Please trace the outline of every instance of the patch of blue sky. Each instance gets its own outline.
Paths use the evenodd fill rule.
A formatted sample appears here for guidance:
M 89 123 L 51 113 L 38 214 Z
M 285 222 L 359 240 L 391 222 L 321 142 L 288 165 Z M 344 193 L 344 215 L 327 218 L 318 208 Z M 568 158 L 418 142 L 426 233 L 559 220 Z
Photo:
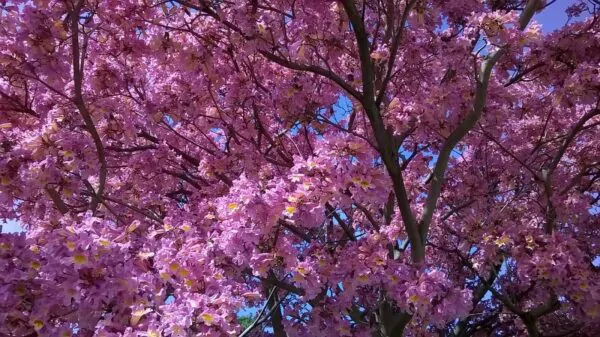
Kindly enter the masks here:
M 579 0 L 557 0 L 542 11 L 536 14 L 533 18 L 536 21 L 542 26 L 542 31 L 545 33 L 550 33 L 562 27 L 566 24 L 570 22 L 582 21 L 589 17 L 589 13 L 583 13 L 582 16 L 575 18 L 569 18 L 565 10 L 572 5 L 579 3 Z
M 21 226 L 19 224 L 16 220 L 12 219 L 4 219 L 0 221 L 1 233 L 17 233 L 24 232 L 24 228 Z

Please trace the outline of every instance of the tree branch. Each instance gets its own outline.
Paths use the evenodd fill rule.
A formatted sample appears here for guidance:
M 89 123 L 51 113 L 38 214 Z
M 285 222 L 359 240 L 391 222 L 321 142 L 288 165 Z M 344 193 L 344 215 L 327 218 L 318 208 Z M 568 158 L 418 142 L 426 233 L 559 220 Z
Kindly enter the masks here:
M 90 206 L 91 211 L 95 211 L 103 195 L 104 191 L 107 174 L 107 164 L 105 156 L 103 144 L 95 126 L 92 118 L 83 98 L 82 84 L 83 78 L 83 60 L 80 55 L 79 38 L 79 23 L 81 10 L 84 4 L 84 0 L 79 0 L 74 6 L 71 16 L 71 27 L 72 33 L 71 37 L 73 66 L 74 96 L 73 100 L 85 123 L 87 131 L 89 132 L 94 142 L 100 166 L 99 174 L 98 189 L 94 193 Z
M 270 291 L 266 302 L 254 321 L 237 337 L 243 337 L 250 333 L 253 329 L 260 325 L 265 320 L 260 320 L 266 309 L 269 305 L 278 288 L 277 287 L 273 287 Z M 267 315 L 268 318 L 268 316 L 273 308 L 271 308 L 271 309 Z
M 414 262 L 419 263 L 423 261 L 424 257 L 424 246 L 418 232 L 418 228 L 413 214 L 411 209 L 398 159 L 398 148 L 390 132 L 385 126 L 384 122 L 376 105 L 374 94 L 374 73 L 373 64 L 370 55 L 370 49 L 368 37 L 362 19 L 355 6 L 353 0 L 343 0 L 342 3 L 354 30 L 358 46 L 361 64 L 361 68 L 364 100 L 361 102 L 369 120 L 375 136 L 380 154 L 391 178 L 394 187 L 394 191 L 403 221 L 404 226 L 412 244 L 411 253 Z
M 48 194 L 53 202 L 55 206 L 60 212 L 60 213 L 64 215 L 65 214 L 69 211 L 68 207 L 61 198 L 58 192 L 50 187 L 46 185 L 45 189 Z
M 303 232 L 299 229 L 290 223 L 285 220 L 279 218 L 278 223 L 278 224 L 285 228 L 308 243 L 312 242 L 312 238 L 307 234 Z
M 381 104 L 385 95 L 386 89 L 389 82 L 392 76 L 393 67 L 395 63 L 398 50 L 402 39 L 405 26 L 410 12 L 418 0 L 412 0 L 407 3 L 406 7 L 403 13 L 399 24 L 398 29 L 393 39 L 392 44 L 390 48 L 390 53 L 387 67 L 385 76 L 382 82 L 376 101 L 376 105 L 378 108 Z M 393 11 L 393 7 L 387 10 Z
M 350 227 L 347 226 L 347 225 L 336 211 L 334 207 L 328 202 L 327 201 L 325 205 L 329 215 L 336 219 L 336 220 L 345 233 L 349 238 L 352 241 L 356 241 L 356 238 Z
M 332 81 L 337 84 L 343 89 L 360 102 L 363 100 L 362 94 L 355 89 L 338 75 L 331 71 L 320 67 L 319 66 L 302 64 L 293 62 L 280 57 L 272 53 L 262 50 L 258 51 L 266 58 L 271 61 L 287 68 L 295 70 L 314 73 L 322 76 Z
M 202 190 L 202 186 L 200 185 L 195 181 L 187 175 L 185 173 L 181 173 L 166 169 L 163 169 L 162 172 L 169 175 L 179 178 L 184 181 L 185 181 L 194 187 L 199 190 Z M 205 185 L 206 184 L 208 182 L 204 181 Z
M 356 201 L 354 201 L 354 203 L 358 209 L 362 211 L 362 212 L 367 218 L 374 228 L 378 231 L 380 230 L 380 226 L 376 219 L 373 216 L 369 210 L 364 206 Z
M 475 125 L 482 115 L 487 99 L 487 92 L 490 76 L 493 68 L 498 61 L 507 51 L 507 47 L 503 46 L 492 54 L 487 56 L 480 69 L 477 79 L 476 91 L 472 110 L 444 142 L 433 171 L 432 180 L 423 210 L 423 214 L 419 224 L 419 233 L 422 240 L 427 237 L 435 208 L 438 200 L 451 153 L 458 142 L 460 142 Z M 520 29 L 524 30 L 537 7 L 540 0 L 529 0 L 525 9 L 521 14 L 520 19 Z

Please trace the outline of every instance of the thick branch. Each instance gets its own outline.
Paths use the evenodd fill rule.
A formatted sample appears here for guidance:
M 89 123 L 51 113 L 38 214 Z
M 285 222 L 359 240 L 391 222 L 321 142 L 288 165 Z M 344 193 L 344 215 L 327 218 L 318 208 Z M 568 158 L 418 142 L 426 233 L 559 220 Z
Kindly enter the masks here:
M 570 144 L 574 139 L 579 132 L 584 128 L 585 123 L 595 116 L 600 115 L 600 109 L 593 109 L 584 115 L 571 129 L 564 140 L 557 154 L 556 154 L 548 168 L 550 175 L 555 170 L 567 149 Z
M 506 48 L 501 48 L 493 54 L 482 64 L 478 79 L 473 108 L 467 116 L 449 136 L 445 141 L 440 151 L 432 176 L 431 183 L 425 204 L 423 210 L 423 214 L 419 224 L 419 231 L 423 241 L 427 236 L 433 215 L 441 190 L 444 179 L 444 175 L 452 152 L 457 143 L 473 128 L 481 116 L 486 103 L 488 84 L 492 69 L 501 56 L 506 52 Z
M 498 61 L 507 51 L 507 47 L 504 46 L 488 56 L 482 65 L 478 75 L 476 91 L 472 110 L 445 141 L 439 154 L 434 170 L 431 183 L 425 204 L 422 217 L 419 223 L 419 231 L 422 241 L 427 237 L 433 215 L 441 190 L 445 173 L 451 153 L 458 142 L 460 142 L 475 125 L 482 115 L 487 99 L 487 92 L 490 76 L 493 68 Z M 523 30 L 533 15 L 538 6 L 539 0 L 529 0 L 525 10 L 521 13 L 520 22 L 520 29 Z
M 60 212 L 62 215 L 66 214 L 69 210 L 67 206 L 61 198 L 58 192 L 50 187 L 46 185 L 46 190 L 48 194 L 52 200 L 55 206 Z
M 530 313 L 536 319 L 540 317 L 555 311 L 559 309 L 560 307 L 560 303 L 557 296 L 553 294 L 547 302 L 531 310 Z
M 282 219 L 278 219 L 278 224 L 285 228 L 308 243 L 312 242 L 312 238 L 307 234 L 303 232 L 292 224 Z
M 375 74 L 370 54 L 370 46 L 367 33 L 364 26 L 362 19 L 355 5 L 353 0 L 343 0 L 342 3 L 352 25 L 358 45 L 360 61 L 361 61 L 361 68 L 363 87 L 363 94 L 366 102 L 370 105 L 374 103 L 374 80 Z
M 355 201 L 354 203 L 357 208 L 362 211 L 374 228 L 378 231 L 380 230 L 380 225 L 371 213 L 366 207 L 359 203 Z
M 282 316 L 280 305 L 283 300 L 286 296 L 285 295 L 278 300 L 277 295 L 269 301 L 267 301 L 268 305 L 271 306 L 270 314 L 271 324 L 275 337 L 287 337 L 287 332 L 286 334 L 285 328 L 282 322 L 283 317 Z
M 331 71 L 314 65 L 309 65 L 297 63 L 287 60 L 267 51 L 261 50 L 260 52 L 264 57 L 273 62 L 290 69 L 301 71 L 314 73 L 322 76 L 334 82 L 347 92 L 353 97 L 359 101 L 362 101 L 362 94 L 355 89 L 338 75 Z
M 377 143 L 380 154 L 393 183 L 394 191 L 403 221 L 404 226 L 411 242 L 411 253 L 414 262 L 419 263 L 423 261 L 424 257 L 424 246 L 418 232 L 415 219 L 411 210 L 400 166 L 398 160 L 398 147 L 389 131 L 385 127 L 385 125 L 376 105 L 374 94 L 374 70 L 372 61 L 370 55 L 370 49 L 368 37 L 362 19 L 355 6 L 353 0 L 344 0 L 343 5 L 354 30 L 358 46 L 361 64 L 361 68 L 364 100 L 361 102 L 370 121 Z
M 181 172 L 181 173 L 166 169 L 163 169 L 162 172 L 169 175 L 179 178 L 184 181 L 185 181 L 194 187 L 199 190 L 202 190 L 202 186 L 195 181 L 191 178 L 184 172 Z M 207 183 L 206 181 L 203 183 Z
M 157 149 L 157 146 L 153 145 L 139 145 L 141 146 L 136 146 L 128 148 L 124 148 L 113 146 L 107 146 L 105 149 L 109 151 L 119 152 L 126 153 L 132 153 L 140 151 L 150 150 L 153 149 Z
M 554 230 L 556 226 L 556 210 L 552 202 L 553 189 L 552 182 L 552 176 L 559 163 L 570 144 L 575 138 L 578 133 L 583 129 L 586 122 L 597 115 L 600 115 L 600 109 L 593 109 L 584 115 L 571 129 L 567 135 L 558 151 L 547 168 L 542 170 L 542 173 L 544 192 L 546 199 L 546 221 L 544 225 L 544 229 L 547 234 L 551 234 Z
M 183 158 L 185 160 L 191 164 L 195 167 L 197 167 L 200 165 L 200 161 L 189 154 L 168 143 L 167 142 L 168 147 Z M 151 135 L 144 131 L 137 133 L 138 136 L 148 140 L 154 143 L 158 144 L 160 141 L 159 139 Z
M 395 35 L 390 48 L 390 54 L 385 76 L 382 82 L 376 101 L 376 105 L 379 107 L 384 98 L 387 86 L 392 76 L 393 67 L 395 63 L 398 50 L 402 39 L 405 26 L 410 12 L 418 0 L 412 0 L 407 3 L 406 7 L 403 13 Z M 395 9 L 392 7 L 387 10 L 392 11 Z
M 265 284 L 271 285 L 298 295 L 303 296 L 306 294 L 306 291 L 303 289 L 276 279 L 270 278 L 265 278 L 257 276 L 258 280 L 259 279 Z
M 328 201 L 325 205 L 327 210 L 327 213 L 335 219 L 343 230 L 350 240 L 355 241 L 356 241 L 356 237 L 352 231 L 351 227 L 349 227 L 336 211 L 336 210 Z
M 541 62 L 532 66 L 521 71 L 513 76 L 508 82 L 504 84 L 504 88 L 512 85 L 520 81 L 524 76 L 541 67 L 545 66 L 545 63 Z
M 273 287 L 270 291 L 265 304 L 259 313 L 256 318 L 238 337 L 244 337 L 249 334 L 252 330 L 259 326 L 263 320 L 261 319 L 266 309 L 269 305 L 278 288 L 277 287 Z
M 85 123 L 87 130 L 92 137 L 100 164 L 98 188 L 93 197 L 90 205 L 90 209 L 95 211 L 103 195 L 104 191 L 107 174 L 107 165 L 103 145 L 92 118 L 88 109 L 84 102 L 82 89 L 83 73 L 83 59 L 81 59 L 79 43 L 79 27 L 80 13 L 85 0 L 80 0 L 74 7 L 71 16 L 71 26 L 72 34 L 71 39 L 73 64 L 74 96 L 73 100 L 77 108 Z
M 501 264 L 495 264 L 492 268 L 490 275 L 488 279 L 481 282 L 473 294 L 473 310 L 482 299 L 489 290 L 489 289 L 496 279 L 501 266 Z M 459 322 L 456 330 L 454 335 L 457 337 L 466 337 L 468 332 L 473 326 L 469 327 L 469 322 L 468 317 Z

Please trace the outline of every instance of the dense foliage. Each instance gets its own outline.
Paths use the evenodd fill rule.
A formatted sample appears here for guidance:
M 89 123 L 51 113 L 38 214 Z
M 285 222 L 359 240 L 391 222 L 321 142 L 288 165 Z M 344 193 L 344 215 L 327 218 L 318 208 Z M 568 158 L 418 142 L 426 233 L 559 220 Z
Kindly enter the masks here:
M 600 329 L 600 277 L 596 259 L 600 253 L 600 21 L 597 0 L 573 1 L 567 12 L 572 21 L 552 33 L 544 34 L 534 16 L 557 2 L 540 0 L 187 0 L 17 0 L 0 2 L 0 218 L 17 220 L 26 232 L 0 235 L 0 336 L 305 336 L 594 336 Z

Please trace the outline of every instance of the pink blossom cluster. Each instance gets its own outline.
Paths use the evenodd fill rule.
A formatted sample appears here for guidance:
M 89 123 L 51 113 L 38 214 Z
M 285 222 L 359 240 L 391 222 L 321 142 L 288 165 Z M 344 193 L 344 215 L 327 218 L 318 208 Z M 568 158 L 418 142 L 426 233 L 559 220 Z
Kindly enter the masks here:
M 251 0 L 245 1 L 172 0 L 0 0 L 0 219 L 18 222 L 23 233 L 0 233 L 0 336 L 145 336 L 372 336 L 595 336 L 600 328 L 600 14 L 597 0 L 573 0 L 566 12 L 569 22 L 549 33 L 536 18 L 559 2 L 539 0 L 385 0 Z

